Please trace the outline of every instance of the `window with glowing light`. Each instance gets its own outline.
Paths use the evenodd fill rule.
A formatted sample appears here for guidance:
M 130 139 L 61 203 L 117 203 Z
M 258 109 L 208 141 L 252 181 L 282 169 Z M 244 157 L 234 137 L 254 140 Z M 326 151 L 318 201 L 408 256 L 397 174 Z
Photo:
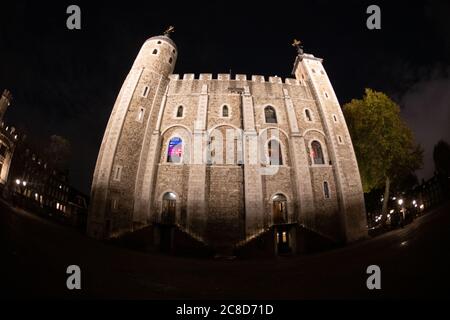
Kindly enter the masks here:
M 178 137 L 173 137 L 169 142 L 169 143 L 167 151 L 167 162 L 172 163 L 180 163 L 181 161 L 183 149 L 182 146 L 182 139 Z

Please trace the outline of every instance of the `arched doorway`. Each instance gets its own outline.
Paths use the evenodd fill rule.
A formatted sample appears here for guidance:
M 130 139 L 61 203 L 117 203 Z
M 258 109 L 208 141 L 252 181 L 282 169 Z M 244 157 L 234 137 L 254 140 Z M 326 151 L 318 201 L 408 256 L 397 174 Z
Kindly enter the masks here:
M 173 248 L 173 241 L 174 227 L 176 220 L 176 207 L 177 197 L 175 193 L 171 192 L 168 192 L 163 195 L 162 200 L 161 217 L 159 227 L 158 229 L 159 233 L 159 243 L 160 251 L 167 253 L 171 252 Z
M 291 253 L 292 251 L 290 243 L 290 233 L 291 225 L 288 224 L 287 197 L 282 194 L 277 194 L 272 197 L 272 205 L 273 221 L 275 233 L 277 250 L 277 254 L 284 254 Z
M 168 192 L 163 195 L 162 203 L 161 220 L 161 224 L 171 225 L 175 224 L 176 212 L 176 202 L 177 198 L 175 193 L 171 192 Z
M 273 223 L 276 224 L 284 224 L 288 222 L 287 219 L 287 198 L 282 194 L 276 194 L 272 199 Z

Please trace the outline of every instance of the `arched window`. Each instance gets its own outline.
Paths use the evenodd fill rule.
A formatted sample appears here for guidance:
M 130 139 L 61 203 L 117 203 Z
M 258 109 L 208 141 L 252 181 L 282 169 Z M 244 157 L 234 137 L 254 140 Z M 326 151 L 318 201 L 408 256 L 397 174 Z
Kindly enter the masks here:
M 222 108 L 222 117 L 229 117 L 229 109 L 227 105 L 224 105 Z
M 169 142 L 167 152 L 167 162 L 174 163 L 180 163 L 181 161 L 183 149 L 182 146 L 182 139 L 178 137 L 173 137 Z
M 176 117 L 179 118 L 183 117 L 183 106 L 178 106 L 177 110 Z
M 283 163 L 281 147 L 280 142 L 276 140 L 273 139 L 268 142 L 268 150 L 269 164 L 272 165 L 282 165 Z
M 152 53 L 152 54 L 156 55 L 158 51 L 157 49 L 154 49 Z
M 309 109 L 305 109 L 305 114 L 307 121 L 310 121 L 311 123 L 312 119 L 311 114 Z
M 313 163 L 316 164 L 323 164 L 325 163 L 322 149 L 320 142 L 316 141 L 313 141 L 311 144 L 311 149 L 312 147 L 311 154 L 313 159 Z
M 329 198 L 330 198 L 329 186 L 327 181 L 324 181 L 323 183 L 324 197 L 328 199 Z
M 272 207 L 273 215 L 273 223 L 276 224 L 281 224 L 286 223 L 288 222 L 287 207 L 287 198 L 282 194 L 277 194 L 272 197 L 273 204 L 273 209 Z
M 276 111 L 275 110 L 272 106 L 268 106 L 264 108 L 265 118 L 266 123 L 277 123 Z
M 176 211 L 176 202 L 177 198 L 175 193 L 171 192 L 167 192 L 163 195 L 162 202 L 161 223 L 166 224 L 173 224 L 175 223 Z

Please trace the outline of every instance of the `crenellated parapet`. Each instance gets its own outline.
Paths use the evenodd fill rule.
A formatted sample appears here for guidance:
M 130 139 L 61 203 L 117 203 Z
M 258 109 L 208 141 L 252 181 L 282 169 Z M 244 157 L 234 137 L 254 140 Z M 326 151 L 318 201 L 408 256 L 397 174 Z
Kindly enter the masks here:
M 306 85 L 297 79 L 291 78 L 283 78 L 276 76 L 271 76 L 267 77 L 262 75 L 252 75 L 249 77 L 245 74 L 237 74 L 233 75 L 227 74 L 221 74 L 201 73 L 199 74 L 187 73 L 182 75 L 178 74 L 171 74 L 168 78 L 172 81 L 192 81 L 196 80 L 207 81 L 236 81 L 258 83 L 262 83 L 283 84 L 300 86 L 301 85 Z

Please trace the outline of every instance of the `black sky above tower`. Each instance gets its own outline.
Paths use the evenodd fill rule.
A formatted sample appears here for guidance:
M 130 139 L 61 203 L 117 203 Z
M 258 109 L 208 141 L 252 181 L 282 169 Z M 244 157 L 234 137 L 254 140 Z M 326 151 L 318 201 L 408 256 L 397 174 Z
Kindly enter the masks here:
M 449 120 L 450 100 L 450 3 L 446 1 L 425 1 L 418 3 L 403 1 L 388 2 L 348 1 L 280 1 L 269 4 L 265 2 L 200 1 L 168 2 L 159 6 L 153 1 L 120 3 L 101 1 L 78 1 L 82 14 L 82 30 L 70 30 L 66 29 L 66 8 L 73 3 L 44 1 L 34 2 L 16 1 L 2 4 L 0 24 L 0 89 L 7 88 L 14 94 L 14 102 L 6 116 L 7 122 L 42 139 L 52 134 L 64 135 L 71 141 L 73 152 L 70 168 L 72 184 L 88 193 L 98 151 L 106 124 L 119 89 L 140 47 L 147 38 L 162 33 L 168 25 L 175 25 L 176 31 L 172 36 L 179 50 L 175 73 L 232 73 L 274 75 L 290 78 L 296 50 L 290 45 L 294 38 L 301 38 L 306 52 L 322 58 L 341 104 L 362 96 L 365 87 L 386 92 L 401 104 L 403 115 L 415 132 L 416 138 L 425 148 L 425 169 L 418 173 L 420 177 L 428 178 L 434 169 L 430 152 L 438 139 L 450 140 Z M 366 7 L 371 4 L 379 4 L 382 14 L 382 30 L 371 30 L 366 29 Z

